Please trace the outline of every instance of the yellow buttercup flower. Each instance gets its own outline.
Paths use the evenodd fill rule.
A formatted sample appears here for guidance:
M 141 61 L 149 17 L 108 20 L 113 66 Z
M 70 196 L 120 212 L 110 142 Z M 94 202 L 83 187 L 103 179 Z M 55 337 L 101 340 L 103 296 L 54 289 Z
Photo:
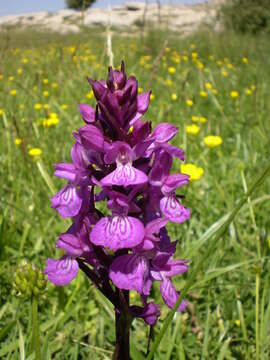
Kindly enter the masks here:
M 223 77 L 228 77 L 228 72 L 224 69 L 223 70 L 222 68 L 221 73 Z
M 35 111 L 36 110 L 38 110 L 42 109 L 42 104 L 38 103 L 37 102 L 34 106 Z
M 176 101 L 178 97 L 176 93 L 174 93 L 171 95 L 171 99 L 175 101 L 175 99 Z
M 240 319 L 236 319 L 238 320 L 235 320 L 235 325 L 238 327 L 240 327 L 241 321 L 240 323 Z
M 14 80 L 14 76 L 9 76 L 8 80 L 12 82 Z
M 199 122 L 203 124 L 207 122 L 207 121 L 206 117 L 200 116 L 199 118 Z
M 140 86 L 138 89 L 138 92 L 139 94 L 143 92 L 143 90 Z
M 198 122 L 199 120 L 199 116 L 193 115 L 192 118 L 193 123 L 194 122 Z
M 191 99 L 187 99 L 186 101 L 186 105 L 189 107 L 193 106 L 193 101 Z
M 22 74 L 22 69 L 20 68 L 18 69 L 17 70 L 17 74 L 20 75 Z
M 177 70 L 173 67 L 169 67 L 168 70 L 168 71 L 170 74 L 174 74 L 176 71 Z
M 29 148 L 28 154 L 33 157 L 37 157 L 41 155 L 42 151 L 40 148 L 31 148 L 30 150 Z
M 87 93 L 86 97 L 89 99 L 92 99 L 94 95 L 92 90 L 88 93 Z
M 52 88 L 54 89 L 58 88 L 58 84 L 55 82 L 54 81 L 51 85 Z
M 205 88 L 209 90 L 212 89 L 213 86 L 212 85 L 210 82 L 206 82 L 205 84 Z
M 197 167 L 196 165 L 189 163 L 185 164 L 181 164 L 180 168 L 180 172 L 184 174 L 186 174 L 190 176 L 190 181 L 192 181 L 199 180 L 203 174 L 204 172 L 203 168 L 201 167 Z
M 206 91 L 200 91 L 200 97 L 207 97 L 208 95 Z
M 248 58 L 247 57 L 243 57 L 242 60 L 242 61 L 244 64 L 248 64 Z
M 49 95 L 49 91 L 45 90 L 44 92 L 43 90 L 43 95 L 44 97 L 48 97 Z
M 150 100 L 154 100 L 155 99 L 155 95 L 151 93 L 150 98 Z
M 49 82 L 50 81 L 46 78 L 44 79 L 43 80 L 43 84 L 48 84 Z
M 248 88 L 247 90 L 246 88 L 245 94 L 248 96 L 252 95 L 252 90 Z
M 186 126 L 186 130 L 187 134 L 192 135 L 197 135 L 200 130 L 200 127 L 195 124 L 191 124 L 193 125 Z
M 48 110 L 49 108 L 49 104 L 44 104 L 43 107 L 44 109 Z
M 204 138 L 204 141 L 205 145 L 209 147 L 209 148 L 213 148 L 218 146 L 222 144 L 222 142 L 223 142 L 221 137 L 219 136 L 209 135 Z
M 172 80 L 170 79 L 166 79 L 166 81 L 165 82 L 168 87 L 171 87 L 172 85 Z
M 217 89 L 213 88 L 212 90 L 211 88 L 211 91 L 213 95 L 217 95 Z
M 5 110 L 0 108 L 0 116 L 2 116 L 4 112 L 4 111 Z
M 11 91 L 10 89 L 10 95 L 15 96 L 17 95 L 17 90 L 16 89 L 12 89 Z
M 193 60 L 196 60 L 198 57 L 198 53 L 196 52 L 192 52 L 192 54 L 191 55 Z
M 14 142 L 16 145 L 20 145 L 22 143 L 22 139 L 20 138 L 16 138 L 14 141 Z
M 182 57 L 183 61 L 186 61 L 184 62 L 188 61 L 188 56 L 187 55 L 183 55 Z
M 238 91 L 234 90 L 230 92 L 230 96 L 234 99 L 238 98 L 239 96 L 239 95 Z
M 251 85 L 251 90 L 254 91 L 256 90 L 256 85 L 252 84 L 254 85 Z

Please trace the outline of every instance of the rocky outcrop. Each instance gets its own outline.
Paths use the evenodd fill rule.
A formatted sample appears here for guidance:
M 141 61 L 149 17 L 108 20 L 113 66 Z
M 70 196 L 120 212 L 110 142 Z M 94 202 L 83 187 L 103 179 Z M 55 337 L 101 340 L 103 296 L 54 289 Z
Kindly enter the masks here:
M 124 30 L 135 30 L 144 25 L 149 26 L 155 26 L 168 28 L 177 31 L 187 33 L 194 31 L 203 23 L 208 23 L 212 22 L 216 15 L 217 7 L 215 2 L 196 5 L 188 5 L 158 6 L 158 3 L 146 5 L 141 2 L 136 2 L 114 7 L 111 9 L 90 8 L 84 14 L 73 10 L 65 9 L 54 13 L 44 12 L 7 16 L 0 17 L 0 28 L 9 26 L 13 26 L 25 28 L 30 26 L 35 28 L 59 32 L 64 34 L 69 32 L 78 33 L 82 26 L 91 27 L 96 26 L 107 27 L 109 23 L 112 28 L 120 28 Z

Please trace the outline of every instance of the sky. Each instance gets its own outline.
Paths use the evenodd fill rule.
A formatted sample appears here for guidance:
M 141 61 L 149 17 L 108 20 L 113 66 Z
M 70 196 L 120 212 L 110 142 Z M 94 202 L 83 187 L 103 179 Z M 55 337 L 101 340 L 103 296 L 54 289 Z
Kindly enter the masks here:
M 65 0 L 0 0 L 0 16 L 16 14 L 27 13 L 31 12 L 48 11 L 53 12 L 65 8 Z M 134 2 L 134 0 L 128 0 L 130 1 L 122 0 L 97 0 L 93 6 L 94 7 L 107 7 L 110 3 L 113 7 L 113 5 L 118 4 L 122 4 L 126 2 Z M 168 3 L 168 2 L 181 4 L 182 3 L 186 3 L 199 2 L 203 0 L 160 0 L 161 3 Z M 153 0 L 150 2 L 154 2 Z

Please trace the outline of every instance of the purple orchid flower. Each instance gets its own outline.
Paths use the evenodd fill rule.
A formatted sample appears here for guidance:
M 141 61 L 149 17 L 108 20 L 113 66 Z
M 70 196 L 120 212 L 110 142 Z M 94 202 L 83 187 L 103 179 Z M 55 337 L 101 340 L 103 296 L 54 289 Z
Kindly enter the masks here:
M 152 132 L 151 123 L 143 118 L 149 106 L 151 90 L 138 95 L 138 82 L 134 76 L 127 77 L 123 62 L 119 71 L 109 68 L 107 80 L 96 80 L 88 78 L 97 102 L 94 108 L 87 104 L 79 104 L 78 108 L 85 125 L 73 133 L 75 141 L 71 151 L 71 163 L 56 163 L 54 175 L 67 181 L 67 185 L 51 198 L 52 205 L 62 217 L 72 218 L 72 224 L 66 233 L 60 234 L 56 245 L 65 253 L 60 259 L 47 259 L 45 271 L 51 282 L 58 286 L 66 285 L 75 278 L 80 268 L 90 280 L 114 305 L 116 317 L 124 320 L 136 317 L 142 319 L 149 325 L 154 325 L 160 314 L 160 307 L 149 299 L 153 282 L 160 282 L 160 292 L 164 302 L 170 308 L 174 307 L 179 295 L 173 284 L 173 278 L 188 271 L 188 261 L 174 259 L 177 242 L 171 242 L 166 227 L 168 222 L 181 223 L 190 218 L 190 210 L 181 203 L 175 192 L 189 182 L 188 175 L 171 173 L 174 158 L 184 160 L 185 155 L 183 150 L 169 143 L 176 135 L 178 131 L 177 127 L 166 122 L 156 125 Z M 133 290 L 140 294 L 142 306 L 129 304 L 128 290 Z M 119 345 L 120 353 L 118 359 L 130 358 L 125 352 L 126 347 Z M 178 311 L 184 311 L 187 301 L 183 300 L 178 307 Z M 105 204 L 111 215 L 103 213 L 101 203 Z M 118 329 L 117 334 L 123 330 Z

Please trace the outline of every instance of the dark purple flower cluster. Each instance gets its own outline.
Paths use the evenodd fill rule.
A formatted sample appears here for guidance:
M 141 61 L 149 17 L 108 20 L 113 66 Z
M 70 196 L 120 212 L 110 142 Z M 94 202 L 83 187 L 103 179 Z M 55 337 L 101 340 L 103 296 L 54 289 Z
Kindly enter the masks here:
M 159 314 L 159 306 L 147 301 L 153 282 L 158 280 L 163 301 L 172 309 L 179 295 L 170 278 L 188 270 L 187 260 L 173 260 L 177 242 L 171 242 L 166 229 L 167 222 L 181 223 L 190 218 L 190 211 L 182 205 L 175 193 L 176 189 L 187 184 L 190 176 L 183 174 L 170 174 L 174 156 L 184 161 L 184 151 L 168 143 L 177 134 L 177 127 L 168 123 L 161 123 L 151 132 L 151 123 L 142 119 L 149 106 L 150 91 L 138 95 L 138 84 L 136 78 L 132 76 L 127 79 L 122 62 L 121 71 L 109 69 L 107 82 L 88 79 L 92 87 L 97 103 L 96 109 L 86 104 L 79 104 L 79 110 L 86 125 L 74 133 L 75 141 L 71 151 L 72 163 L 60 163 L 55 165 L 55 176 L 68 180 L 68 184 L 51 199 L 52 205 L 62 217 L 70 217 L 74 221 L 66 233 L 60 234 L 56 247 L 65 250 L 65 256 L 58 260 L 48 259 L 45 272 L 52 283 L 59 286 L 66 285 L 76 277 L 79 267 L 88 275 L 93 282 L 113 303 L 117 310 L 118 304 L 115 291 L 135 290 L 141 295 L 143 307 L 128 305 L 130 313 L 134 316 L 143 318 L 148 324 L 154 324 Z M 107 207 L 111 213 L 108 217 L 95 207 L 98 201 L 107 201 Z M 183 300 L 178 309 L 184 312 L 186 304 Z

